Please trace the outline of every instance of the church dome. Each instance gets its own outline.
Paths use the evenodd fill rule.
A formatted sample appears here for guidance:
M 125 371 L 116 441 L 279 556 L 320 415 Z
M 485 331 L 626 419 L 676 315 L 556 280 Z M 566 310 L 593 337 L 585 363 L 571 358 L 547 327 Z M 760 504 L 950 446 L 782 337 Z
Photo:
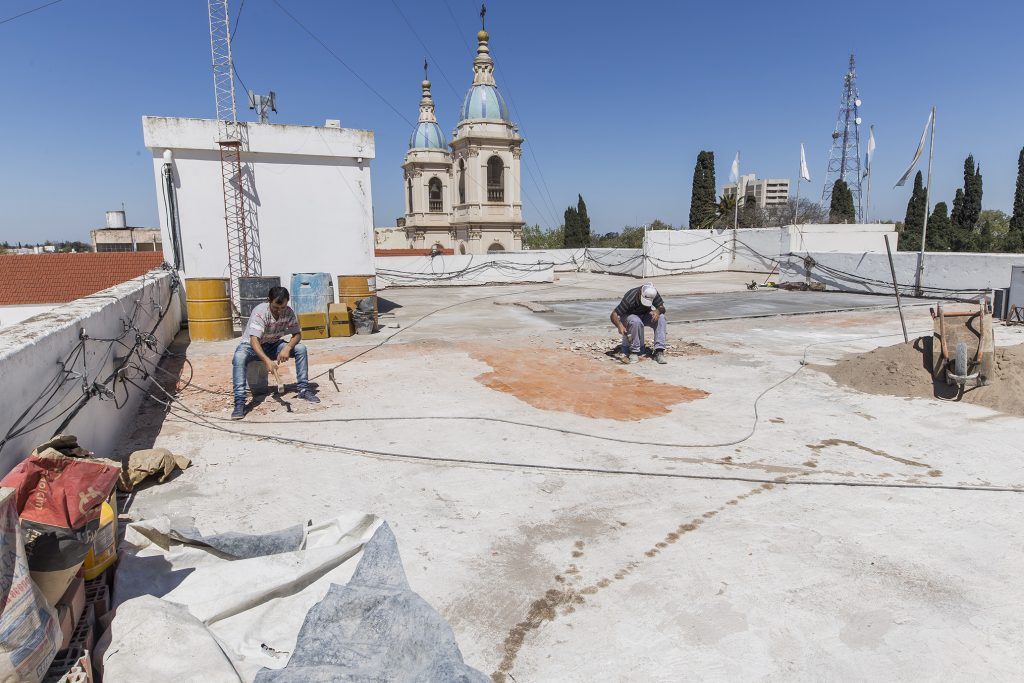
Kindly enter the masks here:
M 440 127 L 436 122 L 430 121 L 420 121 L 417 125 L 410 139 L 409 146 L 412 149 L 438 149 L 447 150 L 447 141 Z
M 508 122 L 510 119 L 507 105 L 495 85 L 477 83 L 473 85 L 469 90 L 466 95 L 460 111 L 460 120 L 475 119 L 498 119 Z

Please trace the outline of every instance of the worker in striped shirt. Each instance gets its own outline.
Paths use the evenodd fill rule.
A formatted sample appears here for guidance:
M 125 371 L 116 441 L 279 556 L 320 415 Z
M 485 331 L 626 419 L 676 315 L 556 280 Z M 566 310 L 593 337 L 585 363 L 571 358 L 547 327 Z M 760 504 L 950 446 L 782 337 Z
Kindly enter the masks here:
M 664 355 L 667 336 L 667 325 L 664 302 L 654 285 L 649 282 L 626 292 L 618 306 L 611 313 L 610 320 L 622 336 L 622 352 L 628 363 L 636 363 L 644 349 L 644 326 L 652 327 L 654 331 L 653 359 L 659 364 L 667 363 Z

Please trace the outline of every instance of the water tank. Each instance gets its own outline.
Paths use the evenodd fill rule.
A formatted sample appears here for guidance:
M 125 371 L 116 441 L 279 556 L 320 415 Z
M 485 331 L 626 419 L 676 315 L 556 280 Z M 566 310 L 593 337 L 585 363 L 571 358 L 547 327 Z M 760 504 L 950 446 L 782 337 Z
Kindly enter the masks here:
M 106 228 L 127 228 L 125 211 L 124 210 L 106 211 Z
M 334 293 L 333 284 L 329 273 L 294 273 L 291 280 L 291 307 L 297 313 L 327 313 L 329 304 L 334 303 Z

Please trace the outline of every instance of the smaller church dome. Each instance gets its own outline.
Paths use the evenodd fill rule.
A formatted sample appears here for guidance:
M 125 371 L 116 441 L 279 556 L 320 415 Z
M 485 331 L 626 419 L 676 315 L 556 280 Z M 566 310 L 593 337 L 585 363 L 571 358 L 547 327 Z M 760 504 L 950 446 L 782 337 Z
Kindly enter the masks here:
M 508 107 L 496 86 L 484 84 L 474 84 L 467 93 L 460 111 L 460 120 L 475 119 L 498 119 L 510 122 Z
M 409 146 L 412 149 L 422 148 L 447 150 L 447 141 L 439 125 L 435 122 L 421 121 L 417 125 L 410 139 Z

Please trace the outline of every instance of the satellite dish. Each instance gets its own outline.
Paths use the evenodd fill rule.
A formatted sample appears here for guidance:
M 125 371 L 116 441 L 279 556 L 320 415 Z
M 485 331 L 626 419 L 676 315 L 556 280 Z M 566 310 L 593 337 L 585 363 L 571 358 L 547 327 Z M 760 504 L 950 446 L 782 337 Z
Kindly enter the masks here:
M 855 120 L 855 124 L 859 126 L 860 124 L 861 126 L 862 121 L 861 117 L 856 117 Z
M 860 99 L 858 98 L 854 100 L 854 102 L 855 106 L 860 107 L 862 103 Z

